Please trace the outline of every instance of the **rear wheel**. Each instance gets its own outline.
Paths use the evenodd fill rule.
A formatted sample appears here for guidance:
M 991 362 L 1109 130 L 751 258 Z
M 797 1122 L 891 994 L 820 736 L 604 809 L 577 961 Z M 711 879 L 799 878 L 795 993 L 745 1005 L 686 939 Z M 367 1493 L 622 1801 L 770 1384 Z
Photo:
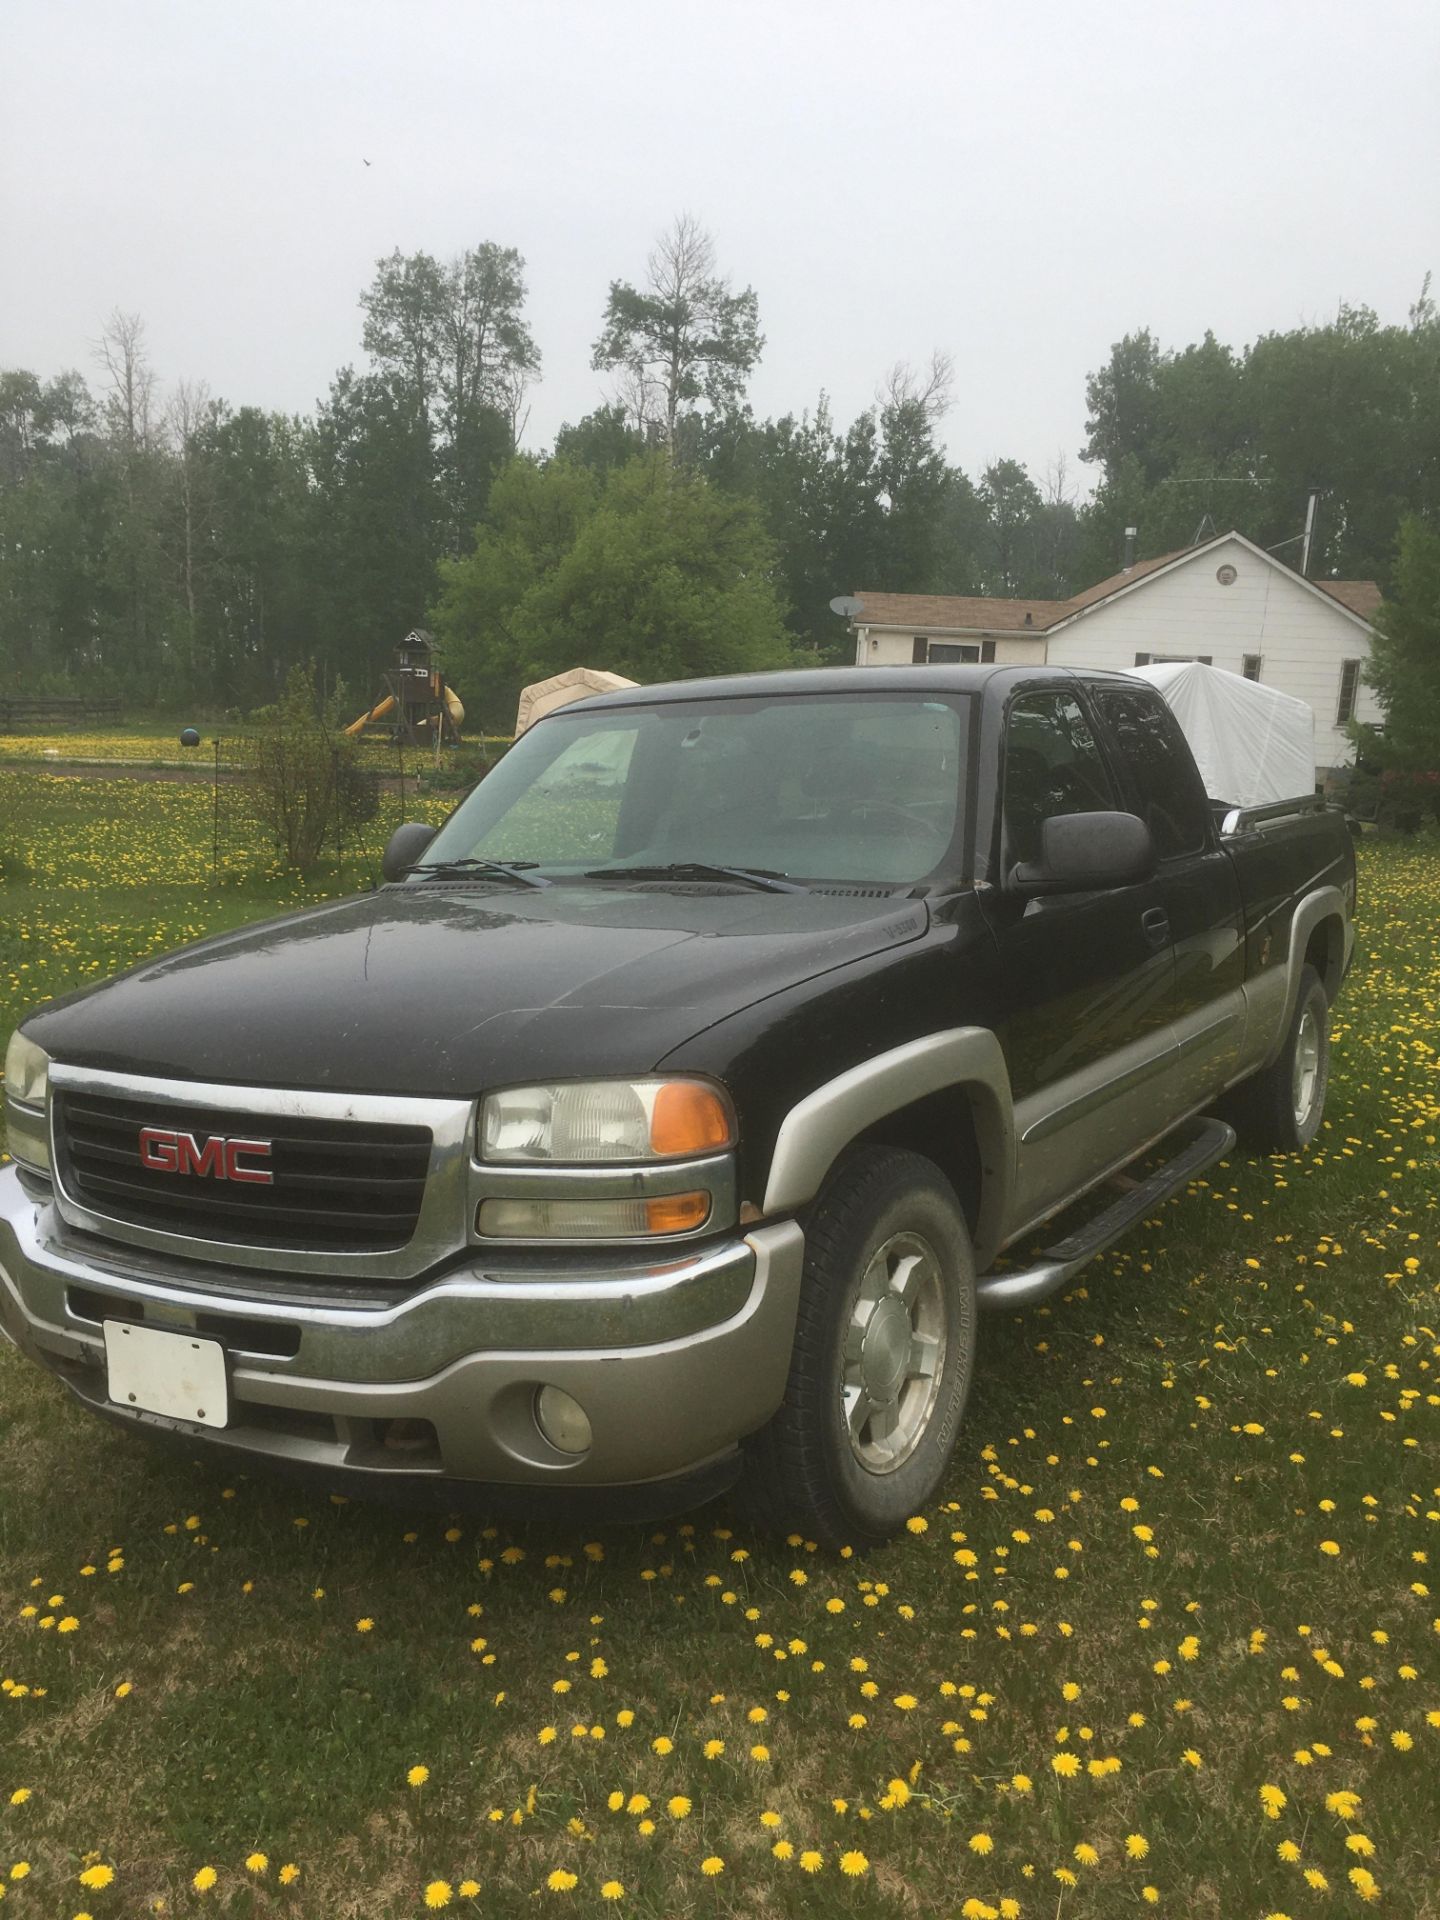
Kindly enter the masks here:
M 836 1171 L 807 1223 L 806 1257 L 790 1376 L 784 1402 L 768 1426 L 748 1443 L 743 1499 L 758 1519 L 776 1528 L 797 1530 L 827 1547 L 874 1545 L 894 1532 L 933 1495 L 948 1465 L 973 1373 L 977 1315 L 973 1256 L 965 1223 L 952 1188 L 933 1164 L 915 1153 L 874 1147 L 855 1152 Z
M 1227 1107 L 1242 1143 L 1258 1153 L 1295 1152 L 1311 1143 L 1323 1120 L 1329 1068 L 1328 1003 L 1322 981 L 1316 971 L 1307 965 L 1302 969 L 1296 1004 L 1281 1052 L 1271 1064 L 1233 1091 Z

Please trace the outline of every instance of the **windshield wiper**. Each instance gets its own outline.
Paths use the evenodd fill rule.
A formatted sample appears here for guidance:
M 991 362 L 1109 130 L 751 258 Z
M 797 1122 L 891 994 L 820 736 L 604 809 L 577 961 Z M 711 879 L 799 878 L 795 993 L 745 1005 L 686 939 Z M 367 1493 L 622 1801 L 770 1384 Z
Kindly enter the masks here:
M 802 893 L 809 890 L 775 870 L 742 868 L 702 861 L 680 861 L 666 864 L 629 866 L 619 865 L 587 871 L 584 878 L 605 879 L 620 877 L 639 880 L 688 880 L 717 878 L 771 892 Z
M 472 874 L 480 878 L 501 878 L 515 884 L 533 888 L 547 888 L 551 882 L 526 870 L 538 866 L 539 862 L 529 861 L 505 862 L 483 858 L 465 857 L 430 863 L 423 862 L 412 865 L 405 870 L 407 874 Z

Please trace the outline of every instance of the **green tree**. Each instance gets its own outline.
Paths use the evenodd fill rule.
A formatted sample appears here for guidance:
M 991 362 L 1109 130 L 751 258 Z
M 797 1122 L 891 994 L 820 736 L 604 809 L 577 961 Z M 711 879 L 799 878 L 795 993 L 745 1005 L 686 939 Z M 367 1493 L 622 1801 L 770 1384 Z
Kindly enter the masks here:
M 695 472 L 676 472 L 667 452 L 655 449 L 602 480 L 567 461 L 515 461 L 496 482 L 487 519 L 469 555 L 442 567 L 442 592 L 433 619 L 451 674 L 467 698 L 490 716 L 525 683 L 580 664 L 616 671 L 643 682 L 788 665 L 791 655 L 773 576 L 775 554 L 753 503 L 728 496 Z
M 203 691 L 222 706 L 248 706 L 276 695 L 296 665 L 311 658 L 317 646 L 317 608 L 321 603 L 315 553 L 309 538 L 312 504 L 308 430 L 297 420 L 245 406 L 233 413 L 215 406 L 197 426 L 189 466 L 196 523 L 191 532 L 201 558 L 194 571 L 197 678 Z M 327 662 L 328 677 L 334 678 L 334 662 Z
M 1385 765 L 1406 772 L 1440 772 L 1440 526 L 1411 514 L 1402 522 L 1392 592 L 1376 615 L 1376 634 L 1367 673 L 1386 717 L 1378 754 Z
M 406 256 L 396 252 L 378 264 L 376 278 L 360 299 L 365 315 L 363 345 L 378 367 L 429 422 L 436 454 L 437 480 L 443 505 L 440 526 L 445 551 L 461 552 L 481 514 L 494 475 L 514 450 L 523 423 L 527 386 L 539 373 L 540 355 L 523 313 L 526 294 L 523 259 L 517 250 L 486 241 L 443 264 L 424 252 Z
M 428 419 L 416 414 L 405 383 L 386 375 L 357 375 L 348 368 L 338 375 L 305 438 L 311 480 L 306 499 L 303 538 L 308 553 L 316 617 L 314 646 L 319 659 L 355 686 L 369 690 L 400 637 L 420 623 L 437 586 L 435 461 Z
M 598 407 L 574 424 L 564 423 L 556 434 L 554 457 L 570 461 L 602 475 L 624 465 L 645 447 L 643 435 L 629 423 L 625 408 L 617 403 Z
M 942 546 L 946 505 L 952 490 L 951 470 L 937 441 L 938 426 L 949 405 L 954 372 L 947 355 L 936 353 L 923 375 L 902 362 L 890 371 L 880 397 L 878 416 L 879 445 L 876 472 L 884 513 L 875 560 L 877 576 L 870 584 L 893 591 L 920 593 L 937 591 L 946 561 Z
M 675 448 L 682 420 L 703 399 L 712 411 L 723 412 L 738 405 L 765 342 L 758 329 L 758 300 L 752 288 L 733 294 L 728 281 L 716 272 L 713 239 L 690 215 L 680 215 L 651 251 L 643 289 L 617 279 L 611 283 L 600 334 L 593 348 L 592 367 L 619 373 L 621 403 L 638 430 Z
M 1101 465 L 1107 481 L 1114 482 L 1127 458 L 1136 460 L 1147 487 L 1160 477 L 1165 463 L 1159 436 L 1159 389 L 1163 363 L 1160 347 L 1148 328 L 1126 336 L 1112 346 L 1107 364 L 1086 378 L 1087 441 L 1080 458 Z
M 1030 583 L 1025 576 L 1033 570 L 1034 529 L 1044 508 L 1041 494 L 1023 465 L 1012 459 L 1002 459 L 986 467 L 977 495 L 985 516 L 985 536 L 982 550 L 986 593 L 1012 596 L 1024 594 Z
M 81 376 L 70 372 L 46 383 L 27 370 L 0 371 L 0 672 L 17 690 L 34 691 L 62 683 L 67 675 L 97 676 L 99 623 L 107 593 L 103 562 L 112 501 L 97 424 L 97 411 Z

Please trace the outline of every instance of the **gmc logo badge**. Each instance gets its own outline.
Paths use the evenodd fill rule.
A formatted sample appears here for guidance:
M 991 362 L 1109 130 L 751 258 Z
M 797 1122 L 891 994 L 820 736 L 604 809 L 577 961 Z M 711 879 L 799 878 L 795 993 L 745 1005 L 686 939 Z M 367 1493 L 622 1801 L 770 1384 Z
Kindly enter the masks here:
M 273 1148 L 270 1141 L 209 1135 L 202 1143 L 193 1134 L 156 1128 L 145 1128 L 139 1131 L 139 1152 L 141 1164 L 148 1169 L 169 1174 L 190 1174 L 252 1184 L 274 1185 L 274 1174 L 269 1168 L 245 1164 L 246 1160 L 269 1159 Z

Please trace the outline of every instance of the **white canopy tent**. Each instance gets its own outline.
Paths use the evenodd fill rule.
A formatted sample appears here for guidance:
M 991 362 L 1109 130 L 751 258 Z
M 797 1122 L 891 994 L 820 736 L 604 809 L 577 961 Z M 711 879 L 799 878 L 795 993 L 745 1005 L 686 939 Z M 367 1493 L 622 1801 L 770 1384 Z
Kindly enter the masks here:
M 1308 702 L 1222 669 L 1197 662 L 1174 662 L 1135 668 L 1132 672 L 1156 688 L 1174 712 L 1195 757 L 1208 795 L 1214 800 L 1245 808 L 1312 795 L 1315 789 L 1315 716 Z

